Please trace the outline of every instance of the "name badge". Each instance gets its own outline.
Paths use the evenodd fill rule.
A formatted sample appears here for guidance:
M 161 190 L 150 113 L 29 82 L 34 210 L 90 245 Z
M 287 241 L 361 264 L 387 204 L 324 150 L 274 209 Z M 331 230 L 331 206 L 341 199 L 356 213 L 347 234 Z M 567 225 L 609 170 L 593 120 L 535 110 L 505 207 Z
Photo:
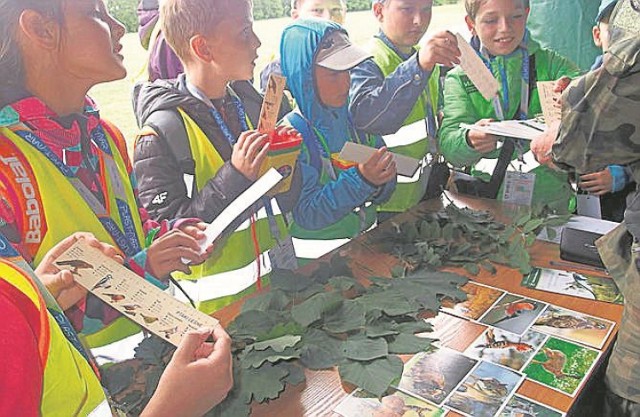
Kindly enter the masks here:
M 535 173 L 526 172 L 507 171 L 503 183 L 503 189 L 502 200 L 507 203 L 527 206 L 531 206 L 535 181 Z

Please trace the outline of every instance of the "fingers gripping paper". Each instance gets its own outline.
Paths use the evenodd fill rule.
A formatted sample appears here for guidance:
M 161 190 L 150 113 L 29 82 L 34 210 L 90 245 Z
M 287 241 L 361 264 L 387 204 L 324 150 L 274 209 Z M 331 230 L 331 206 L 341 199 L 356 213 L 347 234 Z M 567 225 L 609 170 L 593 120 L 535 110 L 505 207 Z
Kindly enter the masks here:
M 58 269 L 71 271 L 76 282 L 126 317 L 168 342 L 176 346 L 187 332 L 204 328 L 212 328 L 220 324 L 217 320 L 182 303 L 140 277 L 136 274 L 94 248 L 89 246 L 80 240 L 59 257 L 55 262 Z
M 458 33 L 456 35 L 459 50 L 461 51 L 460 66 L 482 95 L 487 100 L 491 100 L 497 93 L 499 89 L 499 84 L 493 75 L 485 65 L 468 42 Z

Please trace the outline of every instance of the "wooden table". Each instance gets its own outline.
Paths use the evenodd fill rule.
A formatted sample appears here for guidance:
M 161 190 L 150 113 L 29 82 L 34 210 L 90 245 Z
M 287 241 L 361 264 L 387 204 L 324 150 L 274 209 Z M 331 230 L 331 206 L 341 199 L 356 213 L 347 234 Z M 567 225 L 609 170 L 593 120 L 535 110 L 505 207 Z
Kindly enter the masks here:
M 306 371 L 307 381 L 296 388 L 288 387 L 277 401 L 253 406 L 253 417 L 331 416 L 333 408 L 351 391 L 352 387 L 343 388 L 336 370 L 322 371 Z M 538 299 L 562 307 L 590 314 L 614 321 L 619 324 L 622 314 L 622 306 L 534 290 L 520 286 L 522 275 L 516 270 L 496 264 L 497 272 L 494 276 L 483 270 L 473 280 L 511 292 Z M 381 251 L 379 247 L 379 230 L 377 229 L 352 241 L 338 250 L 351 259 L 351 265 L 356 278 L 363 279 L 374 274 L 378 276 L 390 276 L 391 268 L 399 263 L 397 258 Z M 458 320 L 441 313 L 437 318 L 437 325 L 443 345 L 462 352 L 482 333 L 484 326 L 468 321 L 461 325 Z M 570 410 L 579 397 L 579 392 L 572 398 L 559 392 L 530 381 L 526 380 L 519 388 L 518 393 L 565 412 Z M 518 208 L 491 200 L 485 200 L 464 196 L 447 194 L 459 206 L 466 206 L 479 210 L 488 210 L 499 220 L 508 222 Z M 552 268 L 550 260 L 559 260 L 559 245 L 537 241 L 530 251 L 532 265 Z M 411 211 L 398 216 L 398 220 L 407 220 L 416 217 L 414 213 L 428 209 L 436 211 L 443 208 L 443 201 L 437 200 L 423 203 Z M 242 302 L 238 302 L 214 314 L 225 326 L 239 313 Z M 602 350 L 609 349 L 617 332 L 617 326 L 607 340 Z M 592 374 L 601 366 L 605 355 L 602 355 Z M 450 271 L 467 275 L 463 269 L 450 269 Z M 580 272 L 580 265 L 575 263 L 575 270 Z M 304 268 L 314 269 L 313 263 Z M 592 275 L 593 271 L 581 271 Z M 448 415 L 458 416 L 457 412 Z

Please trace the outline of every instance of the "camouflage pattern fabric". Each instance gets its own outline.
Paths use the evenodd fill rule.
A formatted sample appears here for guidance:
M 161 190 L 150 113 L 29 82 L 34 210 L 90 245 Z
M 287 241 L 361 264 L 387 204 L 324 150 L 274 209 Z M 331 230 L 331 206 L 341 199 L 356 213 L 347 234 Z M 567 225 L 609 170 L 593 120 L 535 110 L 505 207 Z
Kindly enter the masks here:
M 576 80 L 566 91 L 563 97 L 563 116 L 561 129 L 553 149 L 554 161 L 563 168 L 576 171 L 580 174 L 599 171 L 611 164 L 628 165 L 636 184 L 640 179 L 640 0 L 624 0 L 619 2 L 611 17 L 611 45 L 602 67 Z M 628 203 L 625 221 L 629 230 L 636 238 L 640 240 L 640 198 L 637 194 Z
M 561 167 L 574 170 L 580 174 L 598 171 L 611 164 L 628 165 L 635 183 L 640 183 L 640 0 L 620 0 L 612 14 L 610 22 L 611 44 L 602 67 L 574 81 L 563 95 L 562 124 L 558 137 L 552 149 L 554 160 Z M 640 399 L 640 194 L 638 191 L 628 203 L 624 224 L 596 242 L 602 258 L 625 297 L 625 306 L 617 340 L 612 353 L 607 371 L 607 384 L 613 395 L 607 395 L 607 406 L 612 416 L 637 417 Z
M 611 391 L 617 395 L 640 404 L 640 274 L 638 268 L 638 262 L 640 262 L 640 244 L 636 243 L 624 224 L 623 224 L 596 242 L 600 254 L 611 275 L 615 280 L 625 298 L 625 305 L 622 319 L 618 331 L 618 337 L 612 352 L 606 374 L 607 385 Z M 611 414 L 618 416 L 625 416 L 628 414 Z

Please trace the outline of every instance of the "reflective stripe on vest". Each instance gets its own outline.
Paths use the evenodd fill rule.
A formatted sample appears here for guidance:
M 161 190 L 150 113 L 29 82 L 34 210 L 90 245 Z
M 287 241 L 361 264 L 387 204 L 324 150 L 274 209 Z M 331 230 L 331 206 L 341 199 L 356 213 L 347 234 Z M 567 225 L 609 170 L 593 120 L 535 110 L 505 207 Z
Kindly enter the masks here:
M 293 239 L 295 252 L 298 259 L 302 264 L 309 260 L 317 258 L 341 246 L 377 223 L 376 206 L 369 202 L 364 203 L 364 225 L 360 216 L 361 207 L 357 207 L 351 212 L 335 223 L 318 230 L 311 230 L 305 229 L 295 222 L 290 226 L 290 233 Z M 323 186 L 333 180 L 332 175 L 325 166 L 332 163 L 326 160 L 326 156 L 321 155 L 321 159 L 325 159 L 320 168 L 319 183 Z M 367 145 L 374 148 L 376 144 L 373 136 L 367 135 Z M 308 147 L 303 143 L 303 151 L 310 160 Z M 320 143 L 320 147 L 324 148 L 324 153 L 329 153 L 328 145 Z M 336 177 L 340 174 L 340 169 L 334 165 L 333 169 Z
M 416 103 L 403 123 L 403 127 L 394 134 L 384 135 L 385 142 L 391 151 L 418 159 L 423 161 L 429 149 L 425 119 L 427 115 L 425 107 L 426 99 L 422 96 Z M 403 212 L 417 204 L 422 198 L 426 191 L 429 170 L 421 168 L 418 172 L 419 178 L 409 179 L 401 176 L 397 176 L 397 186 L 389 201 L 378 207 L 378 211 Z M 380 39 L 375 37 L 368 46 L 369 52 L 373 54 L 373 59 L 385 77 L 392 73 L 404 61 Z M 424 93 L 429 95 L 434 115 L 438 112 L 437 104 L 439 100 L 439 78 L 440 74 L 439 67 L 435 66 L 430 76 L 428 83 L 428 90 Z
M 255 290 L 258 277 L 258 262 L 260 262 L 260 276 L 264 279 L 270 270 L 268 255 L 257 257 L 250 223 L 247 219 L 231 235 L 217 243 L 213 254 L 204 264 L 191 267 L 191 275 L 173 273 L 174 277 L 183 281 L 185 291 L 198 302 L 198 309 L 209 314 L 229 304 L 242 295 L 249 294 Z M 225 162 L 205 134 L 191 117 L 186 114 L 182 109 L 178 109 L 184 123 L 196 169 L 196 186 L 199 191 L 213 178 Z M 263 206 L 255 215 L 254 225 L 260 253 L 265 254 L 277 243 L 276 238 L 272 236 L 266 211 Z M 269 199 L 278 228 L 282 237 L 286 236 L 287 230 L 281 211 L 275 199 Z M 201 281 L 205 284 L 195 287 L 186 281 Z M 216 277 L 223 274 L 227 282 L 222 285 L 223 280 Z
M 64 175 L 41 153 L 8 128 L 2 127 L 0 131 L 0 156 L 4 161 L 12 157 L 22 169 L 28 168 L 34 175 L 28 179 L 39 194 L 37 201 L 42 214 L 46 220 L 47 228 L 40 240 L 37 252 L 32 254 L 36 266 L 53 246 L 75 232 L 86 231 L 93 233 L 98 240 L 117 246 L 113 239 L 96 216 L 89 205 Z M 93 334 L 80 334 L 90 348 L 110 343 L 140 331 L 140 328 L 126 317 L 121 317 Z M 115 163 L 123 184 L 130 184 L 129 176 L 123 158 L 109 133 L 110 129 L 105 130 Z M 143 239 L 144 235 L 132 187 L 128 186 L 125 190 L 127 204 L 132 208 L 131 212 L 138 239 Z M 106 181 L 109 206 L 115 208 L 116 204 L 111 182 L 107 175 Z M 111 218 L 121 227 L 120 220 L 115 215 Z M 22 230 L 24 241 L 29 230 Z M 145 246 L 141 240 L 141 246 Z
M 63 335 L 62 331 L 53 318 L 48 312 L 44 301 L 31 277 L 10 262 L 0 259 L 0 279 L 6 282 L 28 297 L 28 298 L 41 313 L 40 333 L 35 336 L 44 349 L 40 351 L 40 360 L 44 370 L 41 405 L 41 416 L 83 416 L 112 416 L 104 392 L 98 379 L 86 360 L 71 344 Z

